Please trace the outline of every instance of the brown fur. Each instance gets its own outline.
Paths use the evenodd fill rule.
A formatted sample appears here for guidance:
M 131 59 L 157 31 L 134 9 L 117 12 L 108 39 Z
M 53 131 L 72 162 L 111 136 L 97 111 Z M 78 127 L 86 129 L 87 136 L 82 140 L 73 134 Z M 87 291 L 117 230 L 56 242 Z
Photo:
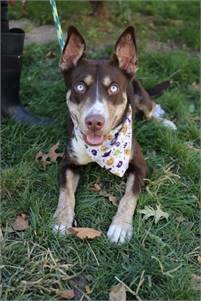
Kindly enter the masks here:
M 128 109 L 130 103 L 134 111 L 142 111 L 147 117 L 153 109 L 154 103 L 143 88 L 133 77 L 137 69 L 137 53 L 135 39 L 134 29 L 130 27 L 124 31 L 118 40 L 115 47 L 115 53 L 112 59 L 107 61 L 95 61 L 87 60 L 84 56 L 85 42 L 77 30 L 71 27 L 69 31 L 68 38 L 64 50 L 60 65 L 67 88 L 71 90 L 67 101 L 69 110 L 72 115 L 68 122 L 69 136 L 64 157 L 61 165 L 60 180 L 60 194 L 58 206 L 55 215 L 58 230 L 61 225 L 63 233 L 72 225 L 74 216 L 75 198 L 74 194 L 79 180 L 79 172 L 80 158 L 76 157 L 76 153 L 72 146 L 76 144 L 80 151 L 82 147 L 82 141 L 76 141 L 73 135 L 73 123 L 71 117 L 75 121 L 75 119 L 83 134 L 85 132 L 84 126 L 81 122 L 82 114 L 90 108 L 96 100 L 97 88 L 100 94 L 102 102 L 109 112 L 107 130 L 108 131 L 120 124 Z M 132 234 L 132 221 L 138 198 L 144 179 L 147 175 L 147 166 L 144 159 L 139 145 L 133 137 L 133 148 L 129 166 L 127 173 L 128 177 L 125 194 L 120 201 L 119 206 L 108 232 L 108 238 L 113 242 L 118 242 L 123 243 L 126 239 L 130 239 Z M 75 93 L 73 89 L 75 83 L 84 81 L 87 86 L 85 93 L 81 94 Z M 117 95 L 109 95 L 107 89 L 112 82 L 117 83 L 119 90 Z

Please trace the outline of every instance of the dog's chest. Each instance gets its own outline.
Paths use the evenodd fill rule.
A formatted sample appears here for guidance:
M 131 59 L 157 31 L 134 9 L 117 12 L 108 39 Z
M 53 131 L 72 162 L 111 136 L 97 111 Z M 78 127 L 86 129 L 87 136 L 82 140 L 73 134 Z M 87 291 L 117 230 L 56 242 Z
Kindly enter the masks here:
M 75 158 L 76 158 L 77 163 L 81 165 L 84 165 L 89 163 L 93 161 L 92 160 L 91 158 L 86 151 L 86 150 L 83 139 L 78 135 L 76 135 L 72 138 L 71 143 L 71 155 Z

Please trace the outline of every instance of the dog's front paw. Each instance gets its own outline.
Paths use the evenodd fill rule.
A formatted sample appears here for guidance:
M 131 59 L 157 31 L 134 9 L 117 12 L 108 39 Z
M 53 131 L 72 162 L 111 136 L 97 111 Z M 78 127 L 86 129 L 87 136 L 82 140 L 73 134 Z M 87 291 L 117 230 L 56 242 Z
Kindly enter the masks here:
M 64 235 L 67 233 L 67 229 L 70 228 L 66 225 L 62 224 L 53 224 L 52 229 L 55 234 L 59 234 Z
M 72 226 L 72 223 L 63 223 L 56 221 L 56 223 L 52 225 L 52 229 L 55 234 L 65 235 L 70 233 L 69 230 Z
M 112 223 L 109 228 L 107 234 L 108 239 L 112 242 L 120 244 L 122 244 L 131 239 L 133 231 L 133 227 L 132 224 L 126 223 Z

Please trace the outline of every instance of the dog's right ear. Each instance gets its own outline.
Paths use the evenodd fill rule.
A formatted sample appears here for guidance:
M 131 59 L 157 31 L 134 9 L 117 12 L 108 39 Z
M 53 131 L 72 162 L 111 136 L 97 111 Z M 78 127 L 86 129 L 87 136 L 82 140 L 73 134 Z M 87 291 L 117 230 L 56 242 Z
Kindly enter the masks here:
M 83 38 L 76 28 L 74 26 L 70 26 L 68 30 L 68 34 L 66 42 L 64 47 L 63 52 L 60 63 L 60 65 L 59 65 L 62 72 L 64 72 L 68 70 L 74 66 L 76 66 L 76 65 L 79 60 L 83 55 L 86 48 L 86 46 L 85 42 Z
M 137 58 L 137 49 L 136 44 L 134 27 L 130 26 L 126 28 L 126 29 L 121 35 L 117 41 L 116 45 L 115 46 L 115 52 L 113 56 L 114 61 L 116 59 L 118 63 L 120 69 L 122 70 L 129 75 L 133 76 L 137 70 L 138 69 Z

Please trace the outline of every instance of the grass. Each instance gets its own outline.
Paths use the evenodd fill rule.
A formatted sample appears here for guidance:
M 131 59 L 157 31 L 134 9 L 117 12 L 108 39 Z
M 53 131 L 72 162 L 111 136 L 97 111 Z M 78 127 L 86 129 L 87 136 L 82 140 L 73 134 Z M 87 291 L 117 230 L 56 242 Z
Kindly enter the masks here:
M 54 118 L 55 124 L 49 127 L 19 125 L 9 120 L 3 121 L 1 129 L 2 141 L 2 177 L 1 222 L 3 226 L 15 219 L 16 214 L 28 213 L 30 226 L 25 232 L 5 233 L 1 248 L 2 256 L 2 300 L 58 300 L 58 291 L 77 287 L 76 294 L 79 300 L 79 291 L 84 291 L 87 284 L 93 292 L 89 296 L 94 300 L 107 300 L 111 286 L 118 283 L 116 276 L 135 292 L 143 272 L 144 280 L 139 290 L 139 295 L 142 299 L 155 300 L 199 300 L 199 294 L 192 279 L 193 275 L 199 275 L 199 264 L 197 260 L 200 242 L 199 225 L 199 168 L 200 156 L 196 148 L 199 148 L 199 91 L 192 88 L 192 82 L 199 83 L 199 59 L 195 52 L 196 46 L 196 18 L 198 11 L 198 2 L 185 3 L 177 2 L 145 2 L 143 7 L 139 1 L 110 3 L 116 15 L 126 21 L 126 14 L 121 14 L 120 4 L 130 12 L 135 9 L 137 17 L 131 15 L 130 22 L 136 19 L 139 27 L 138 39 L 140 39 L 139 55 L 140 67 L 138 77 L 147 88 L 163 80 L 171 78 L 175 81 L 174 88 L 163 95 L 157 100 L 169 114 L 169 118 L 177 123 L 178 131 L 172 132 L 152 121 L 138 119 L 135 124 L 135 134 L 141 145 L 149 167 L 149 177 L 147 185 L 140 197 L 137 210 L 150 206 L 155 207 L 160 204 L 162 209 L 170 214 L 169 220 L 154 224 L 152 219 L 144 220 L 142 215 L 136 212 L 134 219 L 134 235 L 131 241 L 123 246 L 117 247 L 109 243 L 105 235 L 116 209 L 104 198 L 89 189 L 95 182 L 100 181 L 106 190 L 119 198 L 123 195 L 125 181 L 105 172 L 95 165 L 83 167 L 81 180 L 76 195 L 76 217 L 78 225 L 92 227 L 104 231 L 103 237 L 93 241 L 81 241 L 70 236 L 58 237 L 51 232 L 52 217 L 57 204 L 58 194 L 58 185 L 57 180 L 59 163 L 52 164 L 44 172 L 34 159 L 39 150 L 46 151 L 59 140 L 62 151 L 66 140 L 65 119 L 66 115 L 64 98 L 65 90 L 61 76 L 58 71 L 59 48 L 55 43 L 45 46 L 37 45 L 26 47 L 24 55 L 21 96 L 32 112 Z M 147 50 L 142 45 L 148 43 L 149 37 L 153 36 L 159 40 L 165 40 L 164 27 L 167 32 L 169 19 L 181 20 L 179 24 L 193 21 L 190 31 L 190 36 L 195 37 L 185 50 L 179 43 L 174 51 L 159 52 Z M 83 18 L 86 22 L 86 36 L 91 42 L 95 41 L 102 47 L 95 52 L 89 49 L 90 56 L 97 57 L 108 54 L 111 48 L 110 44 L 100 45 L 103 40 L 119 31 L 118 19 L 108 21 L 111 29 L 116 28 L 112 33 L 91 31 L 90 22 L 101 28 L 101 21 L 95 21 L 84 15 L 89 4 L 83 3 Z M 29 14 L 33 20 L 39 19 L 40 23 L 47 23 L 48 10 L 43 10 L 39 16 L 37 5 L 44 8 L 45 2 L 28 3 Z M 156 33 L 154 28 L 143 34 L 144 22 L 148 15 L 160 23 Z M 51 59 L 46 57 L 50 49 L 57 55 Z M 183 33 L 179 36 L 183 43 L 187 33 Z M 12 14 L 16 17 L 20 17 L 18 8 Z M 75 4 L 72 19 L 76 17 Z M 175 36 L 172 32 L 171 41 L 174 42 Z M 135 297 L 128 293 L 128 300 Z M 66 7 L 68 3 L 58 3 Z M 98 39 L 101 34 L 102 40 Z

